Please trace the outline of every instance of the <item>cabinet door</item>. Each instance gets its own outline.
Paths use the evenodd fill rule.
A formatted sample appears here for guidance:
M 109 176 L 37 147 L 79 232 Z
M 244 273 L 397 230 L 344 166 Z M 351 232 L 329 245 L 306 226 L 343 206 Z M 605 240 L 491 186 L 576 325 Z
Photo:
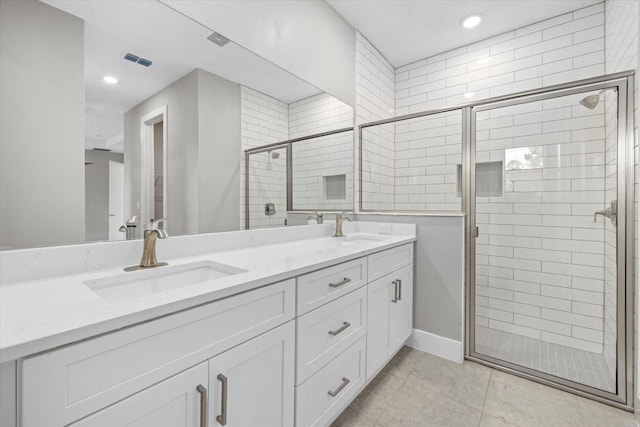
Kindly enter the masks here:
M 383 277 L 368 284 L 367 305 L 367 351 L 366 355 L 367 363 L 367 367 L 366 371 L 368 380 L 374 375 L 386 360 L 388 356 L 389 346 L 390 306 L 392 288 L 388 277 Z
M 294 418 L 294 357 L 295 323 L 291 321 L 286 324 L 253 339 L 209 360 L 210 409 L 209 426 L 247 427 L 251 426 L 292 427 Z
M 206 410 L 207 403 L 200 392 L 206 392 L 206 387 L 208 376 L 207 362 L 205 362 L 182 372 L 81 420 L 71 425 L 73 427 L 114 427 L 118 426 L 137 427 L 206 427 L 206 416 L 202 419 L 201 409 Z
M 391 289 L 393 296 L 390 306 L 389 341 L 390 351 L 394 352 L 402 346 L 412 332 L 413 283 L 413 266 L 409 265 L 396 271 L 390 275 L 391 285 Z

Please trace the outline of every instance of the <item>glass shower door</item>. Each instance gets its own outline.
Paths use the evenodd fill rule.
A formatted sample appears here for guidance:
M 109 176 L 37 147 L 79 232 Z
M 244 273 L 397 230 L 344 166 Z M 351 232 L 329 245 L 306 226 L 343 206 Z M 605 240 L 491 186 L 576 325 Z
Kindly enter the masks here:
M 617 86 L 598 85 L 589 90 L 571 90 L 475 107 L 470 117 L 475 125 L 475 144 L 471 148 L 471 163 L 476 166 L 471 178 L 472 224 L 477 227 L 472 259 L 472 310 L 471 355 L 526 374 L 602 396 L 621 395 L 625 369 L 621 364 L 619 323 L 624 317 L 619 292 L 624 293 L 624 264 L 619 264 L 620 238 L 625 232 L 619 229 L 618 201 L 624 202 L 624 192 L 619 191 L 620 155 L 626 153 L 618 147 L 619 112 Z
M 246 229 L 280 227 L 285 225 L 287 210 L 287 165 L 288 153 L 287 146 L 281 146 L 247 154 L 248 158 L 245 178 L 248 182 L 245 207 Z

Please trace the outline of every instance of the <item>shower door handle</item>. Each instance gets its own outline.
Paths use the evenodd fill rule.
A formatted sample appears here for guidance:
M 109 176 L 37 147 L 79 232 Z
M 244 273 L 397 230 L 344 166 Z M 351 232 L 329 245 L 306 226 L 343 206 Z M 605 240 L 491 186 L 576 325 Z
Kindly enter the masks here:
M 611 202 L 611 206 L 605 209 L 595 211 L 593 219 L 594 223 L 595 223 L 597 219 L 597 215 L 601 215 L 606 217 L 610 219 L 613 225 L 616 226 L 617 224 L 617 200 L 615 200 Z

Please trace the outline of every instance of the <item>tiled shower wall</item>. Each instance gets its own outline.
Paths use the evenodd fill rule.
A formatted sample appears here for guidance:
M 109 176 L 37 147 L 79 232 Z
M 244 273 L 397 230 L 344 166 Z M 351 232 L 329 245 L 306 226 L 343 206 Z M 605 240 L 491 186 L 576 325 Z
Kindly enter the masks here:
M 605 261 L 604 235 L 605 219 L 601 216 L 594 224 L 593 211 L 603 208 L 605 197 L 606 159 L 604 107 L 602 102 L 592 111 L 577 103 L 585 94 L 564 97 L 478 112 L 477 117 L 477 150 L 479 161 L 504 161 L 503 195 L 494 197 L 477 197 L 476 218 L 480 232 L 476 244 L 476 325 L 488 327 L 597 353 L 603 352 L 603 284 Z M 535 155 L 529 169 L 506 170 L 509 159 L 504 153 L 523 147 Z
M 394 113 L 394 69 L 391 65 L 370 42 L 356 31 L 356 67 L 355 71 L 356 93 L 356 132 L 360 124 L 393 117 Z M 394 167 L 395 153 L 394 149 L 395 137 L 395 124 L 389 124 L 364 129 L 363 136 L 365 143 L 363 154 L 362 182 L 363 190 L 363 210 L 373 210 L 392 211 L 394 207 L 395 180 Z M 359 158 L 356 134 L 356 150 L 354 158 L 358 163 Z
M 293 208 L 304 210 L 326 209 L 337 210 L 353 210 L 353 158 L 352 154 L 353 132 L 346 132 L 338 134 L 293 143 Z M 289 140 L 300 137 L 353 126 L 353 108 L 324 92 L 289 104 Z M 327 194 L 325 187 L 326 176 L 344 176 L 344 194 Z
M 612 73 L 635 69 L 638 73 L 639 60 L 638 43 L 640 6 L 638 0 L 608 0 L 606 4 L 606 73 Z M 635 147 L 635 187 L 634 191 L 635 199 L 634 203 L 635 211 L 635 287 L 634 300 L 638 300 L 638 284 L 640 280 L 638 256 L 640 254 L 639 237 L 640 193 L 638 181 L 640 177 L 640 171 L 638 167 L 638 125 L 640 121 L 640 116 L 638 107 L 640 103 L 638 86 L 640 82 L 636 73 L 635 90 L 635 127 L 634 131 Z M 638 307 L 636 302 L 635 320 L 634 329 L 637 335 L 638 328 L 637 321 Z M 607 361 L 611 369 L 613 360 L 609 355 Z M 636 334 L 636 355 L 637 353 L 637 344 L 639 340 Z M 610 300 L 610 296 L 605 294 L 606 300 Z
M 604 4 L 598 4 L 593 6 L 547 20 L 397 68 L 395 75 L 396 114 L 400 115 L 444 107 L 604 74 Z M 396 124 L 396 157 L 395 186 L 397 210 L 461 210 L 454 178 L 462 149 L 460 127 L 454 122 L 460 118 L 458 113 L 444 120 L 444 115 L 438 115 L 437 120 L 427 125 L 428 119 L 418 119 Z
M 329 95 L 322 93 L 288 104 L 249 88 L 242 87 L 241 96 L 242 150 L 313 134 L 353 126 L 353 113 L 351 107 Z M 298 142 L 293 145 L 294 209 L 325 209 L 352 210 L 353 191 L 352 132 Z M 276 159 L 267 153 L 251 154 L 250 177 L 250 208 L 251 228 L 283 226 L 286 215 L 286 149 L 273 150 L 281 155 Z M 345 197 L 337 200 L 326 200 L 322 181 L 326 175 L 338 175 L 345 174 Z M 241 225 L 245 220 L 244 191 L 245 187 L 244 152 L 241 175 Z M 277 214 L 269 216 L 265 215 L 265 203 L 274 203 Z
M 242 141 L 240 202 L 241 200 L 240 219 L 240 224 L 245 225 L 245 159 L 244 150 L 288 139 L 288 104 L 254 90 L 241 86 L 241 137 Z M 283 226 L 286 215 L 286 152 L 282 149 L 277 151 L 282 155 L 277 159 L 271 159 L 268 153 L 263 153 L 252 155 L 250 169 L 250 208 L 251 228 Z M 276 215 L 268 216 L 264 214 L 264 203 L 275 203 Z

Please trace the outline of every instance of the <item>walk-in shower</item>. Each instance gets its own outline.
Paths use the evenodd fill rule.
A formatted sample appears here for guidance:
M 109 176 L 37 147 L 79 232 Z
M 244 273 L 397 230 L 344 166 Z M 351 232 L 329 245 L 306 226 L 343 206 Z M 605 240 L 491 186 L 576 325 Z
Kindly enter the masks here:
M 353 128 L 341 128 L 333 130 L 252 148 L 245 151 L 244 200 L 244 223 L 246 229 L 286 226 L 287 212 L 296 211 L 340 211 L 353 210 Z
M 633 406 L 632 338 L 633 196 L 633 77 L 633 73 L 620 73 L 462 105 L 408 115 L 363 125 L 360 129 L 359 207 L 361 211 L 463 212 L 466 218 L 466 311 L 466 358 L 621 407 Z

